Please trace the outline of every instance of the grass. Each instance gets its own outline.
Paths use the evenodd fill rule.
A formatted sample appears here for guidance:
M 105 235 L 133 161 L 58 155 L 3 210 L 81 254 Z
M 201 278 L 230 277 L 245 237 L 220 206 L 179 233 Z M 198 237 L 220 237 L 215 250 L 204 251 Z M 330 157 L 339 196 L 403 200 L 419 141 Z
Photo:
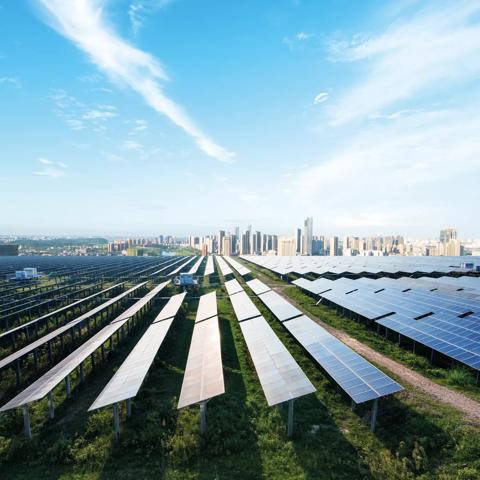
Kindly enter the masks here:
M 295 401 L 294 437 L 286 438 L 286 407 L 268 408 L 237 321 L 223 287 L 217 290 L 226 393 L 208 402 L 206 436 L 199 435 L 199 408 L 193 406 L 180 411 L 176 409 L 193 329 L 198 295 L 212 290 L 217 280 L 213 275 L 210 282 L 187 297 L 187 303 L 175 320 L 137 397 L 133 402 L 133 415 L 127 421 L 124 408 L 121 413 L 121 441 L 117 446 L 113 440 L 111 408 L 87 414 L 87 409 L 106 384 L 161 307 L 154 304 L 136 329 L 116 349 L 108 361 L 89 374 L 85 385 L 75 385 L 73 398 L 66 400 L 61 386 L 54 391 L 57 410 L 56 418 L 48 421 L 45 401 L 38 402 L 31 408 L 34 438 L 26 441 L 21 434 L 22 422 L 18 412 L 0 414 L 0 476 L 2 480 L 25 479 L 95 480 L 100 479 L 163 479 L 167 480 L 212 479 L 245 480 L 252 479 L 423 479 L 474 479 L 480 476 L 480 433 L 478 428 L 464 424 L 460 414 L 413 389 L 380 402 L 378 429 L 374 435 L 368 427 L 369 407 L 361 405 L 354 413 L 344 396 L 262 305 L 258 304 L 269 323 L 317 389 L 316 393 Z
M 430 350 L 417 345 L 417 354 L 407 349 L 411 344 L 407 338 L 403 339 L 401 348 L 395 340 L 389 340 L 378 334 L 364 322 L 357 322 L 351 319 L 338 315 L 334 308 L 323 305 L 316 305 L 316 301 L 297 287 L 288 284 L 281 280 L 270 271 L 248 263 L 248 267 L 260 279 L 271 285 L 282 286 L 284 294 L 293 300 L 311 315 L 320 319 L 325 323 L 347 333 L 354 338 L 371 347 L 390 358 L 420 373 L 438 384 L 449 387 L 480 402 L 480 389 L 476 384 L 475 374 L 467 367 L 458 364 L 451 367 L 437 357 L 432 364 L 429 360 Z

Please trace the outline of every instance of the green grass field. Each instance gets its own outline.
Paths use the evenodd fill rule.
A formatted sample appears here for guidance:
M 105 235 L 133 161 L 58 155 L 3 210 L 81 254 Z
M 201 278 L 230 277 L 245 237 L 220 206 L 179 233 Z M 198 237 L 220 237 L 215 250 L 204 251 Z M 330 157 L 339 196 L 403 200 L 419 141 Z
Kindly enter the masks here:
M 177 412 L 176 406 L 181 387 L 197 305 L 197 299 L 189 300 L 175 320 L 139 394 L 133 403 L 133 416 L 127 421 L 122 409 L 122 430 L 119 445 L 114 442 L 112 408 L 88 414 L 87 410 L 162 305 L 153 305 L 136 330 L 121 343 L 107 362 L 90 372 L 84 385 L 76 385 L 71 399 L 65 399 L 63 384 L 55 390 L 55 402 L 58 406 L 55 419 L 48 420 L 46 400 L 39 402 L 30 409 L 34 438 L 29 441 L 22 436 L 22 419 L 19 412 L 0 414 L 0 476 L 1 480 L 20 479 L 237 479 L 473 479 L 480 478 L 480 428 L 465 424 L 460 414 L 452 408 L 440 405 L 427 396 L 413 389 L 380 401 L 377 433 L 369 432 L 369 406 L 359 406 L 353 413 L 347 399 L 268 312 L 258 304 L 270 324 L 317 388 L 318 392 L 295 401 L 294 436 L 290 440 L 286 435 L 286 407 L 268 407 L 230 303 L 216 276 L 212 276 L 194 295 L 217 289 L 226 393 L 208 402 L 206 435 L 199 435 L 199 408 L 193 406 Z

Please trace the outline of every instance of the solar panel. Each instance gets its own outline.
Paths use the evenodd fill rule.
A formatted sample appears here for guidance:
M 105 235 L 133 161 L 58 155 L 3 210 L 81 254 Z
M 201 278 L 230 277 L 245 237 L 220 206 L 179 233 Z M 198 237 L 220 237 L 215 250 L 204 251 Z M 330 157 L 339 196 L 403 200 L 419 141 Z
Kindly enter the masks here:
M 248 281 L 247 284 L 252 291 L 257 295 L 259 295 L 268 291 L 271 290 L 269 286 L 265 285 L 264 283 L 257 279 L 255 279 Z
M 302 316 L 282 323 L 285 327 L 319 364 L 357 404 L 397 392 L 404 390 L 401 386 L 339 340 L 307 316 Z
M 142 337 L 119 368 L 115 374 L 102 391 L 90 407 L 89 411 L 104 407 L 136 396 L 173 321 L 186 295 L 185 292 L 172 297 L 145 332 Z
M 229 295 L 232 295 L 239 292 L 243 291 L 243 289 L 239 283 L 236 279 L 235 279 L 225 282 L 225 286 Z
M 216 258 L 219 268 L 223 276 L 225 277 L 231 274 L 233 274 L 233 271 L 223 258 L 217 255 L 215 258 Z
M 146 281 L 133 287 L 119 295 L 110 299 L 102 304 L 89 311 L 38 339 L 0 360 L 0 369 L 26 355 L 34 350 L 73 328 L 73 327 L 90 318 L 127 296 L 146 284 Z
M 164 288 L 170 282 L 164 282 L 156 287 L 141 299 L 122 313 L 110 323 L 74 351 L 10 401 L 0 409 L 1 412 L 27 404 L 42 398 L 56 386 L 68 375 L 96 350 L 102 345 L 136 313 L 142 308 Z
M 178 273 L 185 267 L 194 260 L 195 260 L 196 256 L 193 256 L 187 260 L 174 270 L 173 271 L 168 273 L 168 275 L 173 275 Z
M 402 315 L 397 314 L 378 320 L 377 323 L 387 328 L 428 347 L 469 366 L 480 371 L 480 356 L 479 343 L 460 338 L 453 334 L 447 334 L 436 328 L 411 319 Z
M 213 274 L 215 271 L 213 257 L 209 255 L 207 258 L 207 261 L 204 273 L 205 277 L 206 276 Z
M 216 292 L 214 291 L 200 297 L 199 303 L 196 316 L 196 322 L 199 322 L 217 315 L 217 311 Z
M 271 290 L 260 295 L 258 297 L 277 318 L 282 322 L 295 317 L 299 316 L 303 313 L 295 307 L 286 300 L 276 292 Z
M 195 263 L 189 271 L 188 273 L 193 274 L 197 273 L 197 272 L 205 257 L 203 256 L 201 256 Z
M 194 328 L 178 405 L 178 409 L 194 404 L 202 402 L 225 392 L 221 353 L 220 334 L 217 315 L 206 319 L 202 319 L 202 315 L 197 310 L 197 319 Z M 201 297 L 199 307 L 206 311 L 207 306 L 211 308 L 211 298 L 215 299 L 215 291 L 212 295 L 208 294 Z M 216 304 L 214 309 L 216 312 Z
M 221 257 L 226 260 L 241 276 L 244 276 L 250 273 L 252 271 L 231 257 L 225 256 Z
M 242 291 L 230 296 L 230 299 L 236 315 L 239 322 L 261 315 L 260 311 L 258 309 L 248 296 L 246 292 L 242 290 Z
M 283 344 L 275 334 L 264 318 L 261 316 L 239 323 L 268 404 L 271 406 L 317 391 Z

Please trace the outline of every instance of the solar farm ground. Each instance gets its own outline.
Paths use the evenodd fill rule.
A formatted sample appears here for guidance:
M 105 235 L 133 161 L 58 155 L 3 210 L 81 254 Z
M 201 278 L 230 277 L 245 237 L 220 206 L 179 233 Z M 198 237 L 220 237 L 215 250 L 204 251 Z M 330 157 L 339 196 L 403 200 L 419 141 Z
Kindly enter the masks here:
M 480 477 L 480 427 L 466 420 L 461 412 L 439 402 L 429 395 L 405 383 L 406 391 L 381 400 L 376 433 L 369 431 L 369 406 L 359 406 L 353 413 L 347 399 L 289 335 L 257 298 L 253 300 L 272 328 L 291 353 L 317 389 L 316 393 L 298 399 L 295 403 L 294 434 L 290 440 L 286 435 L 287 409 L 268 407 L 222 280 L 213 274 L 207 283 L 196 293 L 200 295 L 216 289 L 217 293 L 226 394 L 210 400 L 208 406 L 206 435 L 202 437 L 199 432 L 199 408 L 194 406 L 180 411 L 176 409 L 183 378 L 198 301 L 189 298 L 174 322 L 139 394 L 133 402 L 133 415 L 128 421 L 122 408 L 122 429 L 119 445 L 114 442 L 112 408 L 107 408 L 89 414 L 87 410 L 160 309 L 160 305 L 152 305 L 134 334 L 126 337 L 108 360 L 88 375 L 85 385 L 78 385 L 75 377 L 72 398 L 66 400 L 64 387 L 55 388 L 56 417 L 50 421 L 46 399 L 31 406 L 33 440 L 23 438 L 21 412 L 10 412 L 0 415 L 0 476 L 2 480 L 21 479 L 266 479 L 475 479 Z M 315 313 L 340 328 L 352 322 L 337 316 L 332 309 Z M 169 287 L 165 297 L 178 291 L 173 287 Z M 365 332 L 365 337 L 376 337 L 370 332 Z M 386 371 L 401 384 L 401 379 Z

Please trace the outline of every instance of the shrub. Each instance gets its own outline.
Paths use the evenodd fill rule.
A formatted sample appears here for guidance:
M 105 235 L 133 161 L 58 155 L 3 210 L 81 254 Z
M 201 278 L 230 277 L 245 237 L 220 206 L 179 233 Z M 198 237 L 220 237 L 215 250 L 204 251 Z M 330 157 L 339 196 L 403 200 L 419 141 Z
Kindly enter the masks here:
M 454 385 L 464 386 L 473 385 L 474 381 L 471 374 L 466 370 L 462 368 L 453 368 L 447 373 L 446 378 L 448 383 Z

